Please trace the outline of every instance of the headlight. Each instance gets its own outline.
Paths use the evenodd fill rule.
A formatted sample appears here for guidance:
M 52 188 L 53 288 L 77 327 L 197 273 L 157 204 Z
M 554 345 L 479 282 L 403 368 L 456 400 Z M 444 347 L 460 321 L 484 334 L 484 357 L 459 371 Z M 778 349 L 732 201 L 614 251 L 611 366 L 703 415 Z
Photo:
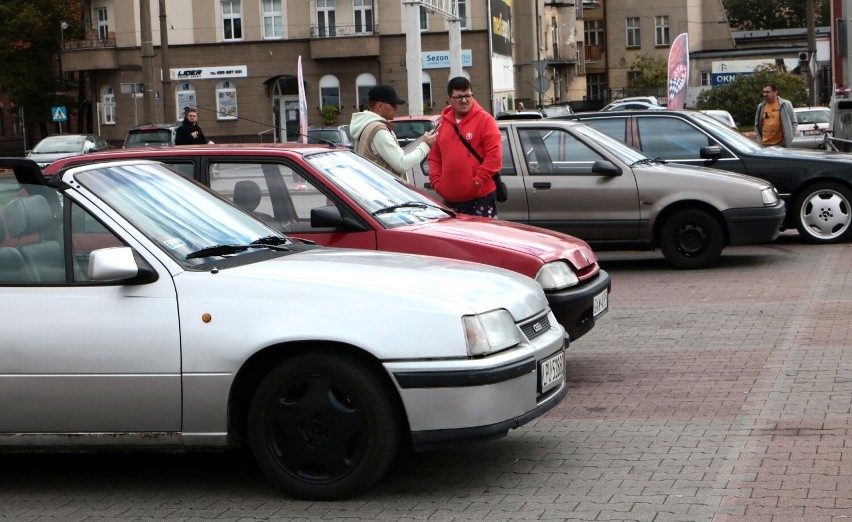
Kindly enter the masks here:
M 496 352 L 514 346 L 520 342 L 516 325 L 512 316 L 507 310 L 501 309 L 477 315 L 463 316 L 462 318 L 468 355 L 477 356 Z
M 579 280 L 576 275 L 566 262 L 560 261 L 546 263 L 538 272 L 535 279 L 545 291 L 554 291 L 573 286 L 578 284 Z
M 779 197 L 777 191 L 774 187 L 767 187 L 761 191 L 762 200 L 765 206 L 770 206 L 775 205 L 778 201 Z

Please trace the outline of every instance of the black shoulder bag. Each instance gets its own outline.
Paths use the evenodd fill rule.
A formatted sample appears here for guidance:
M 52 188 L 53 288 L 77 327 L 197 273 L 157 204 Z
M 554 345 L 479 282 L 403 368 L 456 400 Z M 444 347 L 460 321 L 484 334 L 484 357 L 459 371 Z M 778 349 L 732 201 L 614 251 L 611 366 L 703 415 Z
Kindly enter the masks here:
M 500 172 L 493 173 L 493 179 L 496 186 L 496 198 L 498 202 L 505 202 L 508 198 L 508 188 L 506 184 L 502 182 Z M 482 165 L 483 159 L 474 149 L 462 136 L 459 129 L 455 124 L 453 127 L 460 140 L 476 159 Z

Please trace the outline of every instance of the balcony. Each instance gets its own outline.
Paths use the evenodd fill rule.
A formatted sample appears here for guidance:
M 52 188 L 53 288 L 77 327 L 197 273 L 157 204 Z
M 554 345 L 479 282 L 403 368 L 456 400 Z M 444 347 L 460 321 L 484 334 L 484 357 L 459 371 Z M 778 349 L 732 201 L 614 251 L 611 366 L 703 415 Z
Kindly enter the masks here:
M 584 47 L 585 55 L 585 62 L 598 62 L 603 61 L 605 54 L 605 47 L 598 45 L 588 45 Z
M 61 56 L 63 71 L 110 70 L 118 69 L 118 61 L 115 38 L 102 39 L 94 38 L 92 39 L 70 40 L 64 40 Z
M 335 26 L 311 26 L 311 35 L 310 44 L 311 58 L 315 60 L 324 59 L 363 57 L 378 57 L 380 52 L 378 27 L 374 25 L 371 31 L 365 31 L 365 26 L 345 25 Z

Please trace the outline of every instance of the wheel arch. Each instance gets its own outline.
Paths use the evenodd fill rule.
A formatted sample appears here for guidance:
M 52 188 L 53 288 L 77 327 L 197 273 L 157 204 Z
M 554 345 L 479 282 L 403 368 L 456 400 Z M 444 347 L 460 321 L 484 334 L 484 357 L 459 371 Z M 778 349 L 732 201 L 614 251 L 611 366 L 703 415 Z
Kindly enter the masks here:
M 330 354 L 336 352 L 354 356 L 370 366 L 374 366 L 386 380 L 385 384 L 393 391 L 403 424 L 402 429 L 403 436 L 407 437 L 410 432 L 406 411 L 392 379 L 383 368 L 380 360 L 368 352 L 354 345 L 333 341 L 312 340 L 283 343 L 270 346 L 259 351 L 246 360 L 236 374 L 229 393 L 227 418 L 228 422 L 228 444 L 232 447 L 247 447 L 248 413 L 254 391 L 266 375 L 274 368 L 286 360 L 300 354 L 316 351 L 324 351 Z
M 661 230 L 666 221 L 674 214 L 680 211 L 692 209 L 702 210 L 706 212 L 716 220 L 722 229 L 724 235 L 723 242 L 724 246 L 730 245 L 730 237 L 728 227 L 720 211 L 712 205 L 699 200 L 683 200 L 672 203 L 659 212 L 654 222 L 653 229 L 652 243 L 655 249 L 660 247 L 660 240 Z

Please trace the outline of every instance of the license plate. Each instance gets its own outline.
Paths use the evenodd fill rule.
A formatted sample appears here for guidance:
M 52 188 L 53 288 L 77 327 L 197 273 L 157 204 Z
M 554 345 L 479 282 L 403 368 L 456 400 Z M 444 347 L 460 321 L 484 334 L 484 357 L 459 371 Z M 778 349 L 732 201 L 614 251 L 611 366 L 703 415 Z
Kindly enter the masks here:
M 821 130 L 806 130 L 802 131 L 803 136 L 804 135 L 818 135 L 823 134 L 823 131 Z
M 608 305 L 608 290 L 604 290 L 593 298 L 593 317 L 596 317 L 607 311 Z
M 565 368 L 564 350 L 563 350 L 539 362 L 539 391 L 542 393 L 556 386 L 563 381 Z

